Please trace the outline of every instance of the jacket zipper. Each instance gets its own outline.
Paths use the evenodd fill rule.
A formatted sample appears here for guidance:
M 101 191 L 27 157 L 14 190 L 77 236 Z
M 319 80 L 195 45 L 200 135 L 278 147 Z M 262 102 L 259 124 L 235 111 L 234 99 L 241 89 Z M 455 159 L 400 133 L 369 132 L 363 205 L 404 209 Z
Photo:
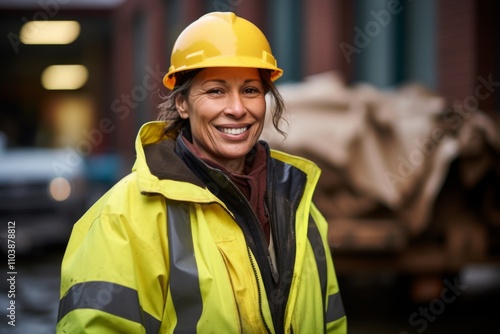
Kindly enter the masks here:
M 266 321 L 263 313 L 262 302 L 262 293 L 261 284 L 259 280 L 256 266 L 252 258 L 250 249 L 247 244 L 246 248 L 248 256 L 251 263 L 252 268 L 257 284 L 258 292 L 258 296 L 259 312 L 266 329 L 266 332 L 270 334 L 272 332 L 271 331 Z
M 238 194 L 245 202 L 253 215 L 254 221 L 258 223 L 258 232 L 261 240 L 261 244 L 265 246 L 264 248 L 266 253 L 266 255 L 271 272 L 276 283 L 279 273 L 275 272 L 269 250 L 267 246 L 266 239 L 263 232 L 257 215 L 253 209 L 251 205 L 244 195 L 234 184 L 226 174 L 224 176 L 226 180 L 235 190 Z M 259 312 L 266 329 L 266 333 L 272 333 L 267 323 L 263 313 L 262 302 L 262 294 L 261 283 L 258 277 L 257 268 L 255 263 L 251 255 L 251 251 L 247 243 L 246 247 L 248 256 L 251 263 L 252 268 L 257 285 L 258 291 L 258 296 Z M 245 232 L 242 230 L 243 234 Z
M 232 185 L 232 186 L 238 194 L 245 202 L 253 215 L 254 221 L 258 223 L 258 231 L 261 241 L 262 245 L 264 245 L 264 248 L 271 273 L 276 284 L 278 282 L 279 276 L 278 272 L 274 268 L 273 263 L 272 265 L 272 260 L 269 249 L 267 245 L 266 238 L 263 231 L 256 213 L 253 209 L 250 203 L 246 198 L 242 192 L 234 184 L 228 176 L 224 175 L 228 183 Z

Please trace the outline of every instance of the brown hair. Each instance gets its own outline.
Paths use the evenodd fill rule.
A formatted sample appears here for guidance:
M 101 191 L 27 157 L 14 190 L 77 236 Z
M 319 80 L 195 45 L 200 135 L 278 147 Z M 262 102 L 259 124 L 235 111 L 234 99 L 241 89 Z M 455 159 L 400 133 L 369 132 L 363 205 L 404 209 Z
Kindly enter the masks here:
M 158 105 L 159 113 L 157 119 L 160 121 L 167 121 L 164 134 L 173 139 L 177 137 L 183 128 L 189 127 L 189 119 L 184 119 L 180 117 L 176 107 L 176 100 L 178 96 L 187 97 L 193 81 L 196 76 L 202 69 L 198 69 L 190 71 L 179 73 L 176 81 L 176 85 L 170 94 L 164 97 L 164 101 Z M 281 121 L 286 122 L 282 115 L 285 110 L 285 107 L 283 99 L 277 88 L 270 78 L 271 74 L 270 70 L 259 69 L 259 73 L 264 87 L 265 94 L 271 93 L 271 109 L 272 121 L 275 128 L 284 138 L 286 134 L 279 126 Z

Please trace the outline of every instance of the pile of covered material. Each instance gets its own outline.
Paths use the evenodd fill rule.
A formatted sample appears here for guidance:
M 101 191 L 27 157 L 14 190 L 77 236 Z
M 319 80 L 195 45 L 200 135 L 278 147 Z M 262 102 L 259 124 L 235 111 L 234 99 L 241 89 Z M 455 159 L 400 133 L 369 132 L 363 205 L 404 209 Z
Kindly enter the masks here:
M 348 87 L 331 72 L 309 77 L 302 83 L 280 85 L 279 89 L 286 103 L 288 125 L 284 127 L 288 135 L 286 140 L 272 129 L 272 122 L 268 121 L 263 136 L 272 147 L 309 158 L 317 163 L 323 171 L 314 200 L 331 225 L 339 239 L 331 240 L 332 244 L 341 244 L 347 248 L 384 249 L 402 250 L 411 238 L 417 237 L 430 228 L 435 214 L 435 203 L 449 172 L 451 163 L 462 157 L 466 162 L 470 157 L 475 162 L 461 165 L 461 180 L 465 187 L 472 188 L 493 171 L 498 183 L 500 142 L 498 122 L 479 110 L 465 114 L 447 107 L 447 101 L 418 85 L 407 85 L 395 90 L 383 91 L 364 84 Z M 500 226 L 498 189 L 486 209 L 492 222 Z

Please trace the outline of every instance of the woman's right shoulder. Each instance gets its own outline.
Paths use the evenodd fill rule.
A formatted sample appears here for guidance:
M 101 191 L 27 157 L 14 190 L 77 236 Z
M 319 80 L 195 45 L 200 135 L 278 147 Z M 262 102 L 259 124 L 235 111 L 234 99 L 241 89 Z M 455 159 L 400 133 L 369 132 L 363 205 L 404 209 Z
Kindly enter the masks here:
M 96 203 L 102 201 L 104 202 L 124 200 L 126 199 L 129 200 L 128 197 L 136 192 L 139 192 L 137 185 L 137 172 L 132 172 L 122 178 L 118 181 L 110 188 L 104 193 Z
M 124 217 L 129 216 L 138 211 L 146 210 L 146 205 L 149 210 L 155 207 L 157 210 L 165 206 L 163 196 L 153 196 L 141 193 L 138 185 L 137 174 L 136 172 L 132 172 L 125 176 L 117 182 L 98 199 L 88 210 L 82 217 L 80 220 L 89 220 L 94 221 L 105 215 L 114 215 Z

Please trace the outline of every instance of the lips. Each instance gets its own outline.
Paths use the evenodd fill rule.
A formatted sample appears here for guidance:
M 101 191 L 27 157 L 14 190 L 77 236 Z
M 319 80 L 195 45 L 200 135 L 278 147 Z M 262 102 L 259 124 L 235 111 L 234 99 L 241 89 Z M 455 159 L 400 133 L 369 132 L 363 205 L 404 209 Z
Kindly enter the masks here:
M 237 135 L 241 134 L 248 130 L 249 127 L 247 126 L 243 127 L 237 128 L 229 128 L 221 127 L 217 127 L 218 130 L 226 134 Z

